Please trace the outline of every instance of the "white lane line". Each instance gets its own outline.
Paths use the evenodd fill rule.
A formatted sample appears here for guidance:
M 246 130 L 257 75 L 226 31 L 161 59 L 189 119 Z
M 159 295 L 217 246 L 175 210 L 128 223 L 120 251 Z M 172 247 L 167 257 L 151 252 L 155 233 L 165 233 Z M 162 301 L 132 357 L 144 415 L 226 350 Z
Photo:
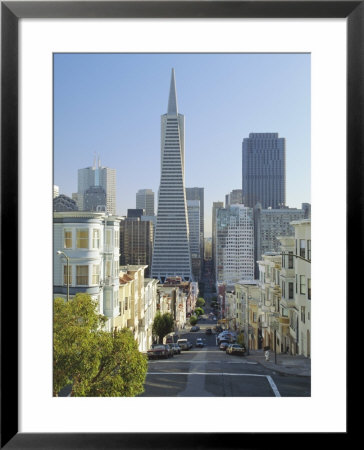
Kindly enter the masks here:
M 272 376 L 266 375 L 267 379 L 270 384 L 273 391 L 276 397 L 281 397 L 281 396 L 276 385 L 271 377 Z
M 222 362 L 225 364 L 249 364 L 254 365 L 258 364 L 257 362 L 239 361 L 218 361 L 198 360 L 180 360 L 176 361 L 160 360 L 157 360 L 153 361 L 149 361 L 149 363 L 167 363 L 165 364 L 172 363 L 170 364 L 179 363 L 194 363 L 201 362 L 215 364 L 219 364 Z
M 209 373 L 201 372 L 147 372 L 147 375 L 202 375 L 207 376 L 205 375 L 220 376 L 232 376 L 261 377 L 266 378 L 270 385 L 276 397 L 281 397 L 280 393 L 279 393 L 278 389 L 273 380 L 269 375 L 249 374 L 240 374 L 232 373 L 218 372 L 214 373 L 210 372 Z

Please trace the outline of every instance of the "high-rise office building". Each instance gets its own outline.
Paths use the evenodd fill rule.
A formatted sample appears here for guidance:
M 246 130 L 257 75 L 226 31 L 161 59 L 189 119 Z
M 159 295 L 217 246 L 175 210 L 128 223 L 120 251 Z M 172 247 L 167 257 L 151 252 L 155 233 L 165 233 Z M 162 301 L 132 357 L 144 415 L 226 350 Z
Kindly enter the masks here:
M 83 199 L 83 209 L 86 211 L 102 211 L 106 212 L 106 193 L 104 189 L 100 186 L 91 186 L 84 192 Z
M 202 269 L 204 258 L 204 188 L 196 187 L 186 188 L 186 189 L 186 200 L 199 200 L 200 204 L 200 251 L 201 265 L 201 269 Z
M 142 215 L 138 215 L 134 213 L 141 210 L 132 210 L 128 209 L 128 217 L 120 222 L 120 265 L 146 265 L 145 274 L 149 276 L 151 267 L 153 244 L 154 227 L 152 221 L 142 221 L 141 219 Z
M 154 214 L 154 192 L 150 189 L 140 189 L 136 194 L 136 209 L 144 209 L 145 211 L 145 215 L 149 216 L 153 216 Z
M 226 207 L 233 204 L 242 204 L 243 202 L 243 197 L 242 190 L 240 189 L 235 189 L 225 196 L 225 207 Z
M 100 159 L 98 159 L 97 164 L 95 160 L 93 166 L 78 170 L 78 204 L 79 210 L 85 210 L 85 192 L 91 187 L 98 186 L 103 188 L 106 194 L 106 212 L 115 215 L 116 213 L 116 170 L 109 168 L 100 166 Z
M 216 270 L 215 272 L 216 266 L 216 214 L 218 209 L 224 207 L 223 202 L 213 202 L 212 213 L 212 251 L 213 269 L 214 275 L 216 279 Z
M 252 209 L 240 204 L 236 204 L 223 208 L 217 209 L 216 216 L 216 279 L 218 283 L 232 284 L 242 280 L 250 280 L 254 279 L 254 236 L 253 213 Z
M 167 114 L 162 115 L 161 120 L 161 170 L 160 185 L 158 195 L 158 202 L 157 223 L 155 235 L 152 265 L 152 277 L 157 278 L 163 282 L 169 276 L 179 276 L 186 280 L 192 280 L 191 258 L 189 244 L 189 234 L 184 175 L 184 116 L 178 113 L 174 68 L 172 70 Z
M 187 200 L 188 219 L 189 229 L 189 234 L 190 248 L 192 268 L 193 276 L 196 281 L 200 280 L 201 274 L 201 267 L 202 263 L 201 258 L 200 231 L 200 200 Z
M 304 209 L 304 205 L 308 208 L 311 205 L 307 204 L 303 204 L 301 209 L 292 208 L 268 209 L 263 209 L 259 203 L 253 208 L 254 222 L 254 249 L 255 271 L 255 277 L 258 278 L 259 274 L 259 266 L 257 262 L 261 259 L 263 254 L 267 252 L 276 252 L 280 251 L 280 243 L 278 238 L 282 236 L 294 236 L 294 228 L 291 224 L 291 222 L 304 219 L 306 216 L 306 210 Z
M 243 202 L 245 206 L 254 207 L 259 201 L 263 209 L 270 207 L 274 209 L 284 206 L 286 201 L 286 175 L 285 138 L 279 138 L 277 133 L 250 133 L 248 138 L 243 139 L 242 152 L 242 180 Z

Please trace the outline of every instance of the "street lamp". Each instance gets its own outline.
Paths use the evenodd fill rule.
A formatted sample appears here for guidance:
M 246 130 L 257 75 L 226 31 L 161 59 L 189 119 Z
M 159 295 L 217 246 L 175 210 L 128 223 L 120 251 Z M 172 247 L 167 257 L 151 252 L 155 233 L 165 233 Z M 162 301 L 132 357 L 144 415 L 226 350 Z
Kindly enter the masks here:
M 67 303 L 69 300 L 69 257 L 63 252 L 59 250 L 57 253 L 59 255 L 64 255 L 65 259 L 66 257 L 67 267 Z

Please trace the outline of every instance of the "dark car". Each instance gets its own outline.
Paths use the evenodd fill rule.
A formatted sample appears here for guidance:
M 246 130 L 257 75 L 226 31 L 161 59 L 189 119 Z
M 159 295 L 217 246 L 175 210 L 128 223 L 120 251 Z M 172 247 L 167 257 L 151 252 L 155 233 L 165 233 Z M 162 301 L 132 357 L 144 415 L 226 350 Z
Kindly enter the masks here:
M 244 346 L 241 346 L 237 344 L 230 344 L 226 349 L 226 353 L 232 355 L 237 355 L 244 356 L 246 352 L 246 350 Z
M 202 338 L 197 338 L 196 341 L 195 346 L 198 347 L 204 347 L 204 344 Z
M 212 333 L 212 329 L 211 328 L 207 328 L 205 331 L 205 334 L 207 334 L 211 335 Z
M 190 331 L 192 332 L 196 332 L 199 331 L 200 327 L 198 326 L 192 326 Z
M 166 359 L 170 357 L 170 352 L 169 348 L 165 345 L 161 344 L 153 344 L 149 350 L 147 352 L 148 359 L 153 359 L 164 358 Z
M 229 342 L 227 341 L 222 341 L 221 343 L 220 341 L 219 349 L 222 350 L 227 350 L 225 349 L 229 346 Z

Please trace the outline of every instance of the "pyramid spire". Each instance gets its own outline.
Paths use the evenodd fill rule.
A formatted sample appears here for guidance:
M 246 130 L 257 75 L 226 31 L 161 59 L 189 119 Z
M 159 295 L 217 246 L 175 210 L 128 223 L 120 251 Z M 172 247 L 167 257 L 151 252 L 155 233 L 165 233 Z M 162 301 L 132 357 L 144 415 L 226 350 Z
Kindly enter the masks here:
M 170 88 L 167 114 L 170 115 L 176 115 L 178 114 L 177 105 L 177 96 L 176 92 L 175 75 L 174 68 L 172 68 L 172 71 Z

